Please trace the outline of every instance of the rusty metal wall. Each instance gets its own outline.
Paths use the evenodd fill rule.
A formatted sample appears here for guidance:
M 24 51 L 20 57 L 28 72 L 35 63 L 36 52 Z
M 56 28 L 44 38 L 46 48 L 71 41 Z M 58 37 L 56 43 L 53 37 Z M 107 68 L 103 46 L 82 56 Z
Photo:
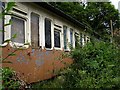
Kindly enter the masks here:
M 62 56 L 64 52 L 65 51 L 48 50 L 50 51 L 38 49 L 33 49 L 30 47 L 27 49 L 25 49 L 17 50 L 13 48 L 8 44 L 8 45 L 3 47 L 2 50 L 3 58 L 7 58 L 6 62 L 7 61 L 13 62 L 11 63 L 3 63 L 3 67 L 10 67 L 17 72 L 17 73 L 20 77 L 22 79 L 26 82 L 29 83 L 35 82 L 51 78 L 51 77 L 55 76 L 56 72 L 59 71 L 59 70 L 64 68 L 69 65 L 73 62 L 73 60 L 69 58 L 63 58 Z M 11 53 L 14 52 L 15 56 L 12 56 L 6 57 L 8 56 L 7 55 Z

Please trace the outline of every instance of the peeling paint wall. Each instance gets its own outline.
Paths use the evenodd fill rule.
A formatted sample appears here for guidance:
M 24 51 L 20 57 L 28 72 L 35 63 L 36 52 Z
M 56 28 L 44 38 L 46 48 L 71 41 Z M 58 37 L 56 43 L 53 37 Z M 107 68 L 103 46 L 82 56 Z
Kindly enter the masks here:
M 3 47 L 2 49 L 3 55 L 2 53 L 4 59 L 5 58 L 7 57 L 6 62 L 7 61 L 13 62 L 11 63 L 3 63 L 3 67 L 10 67 L 17 72 L 17 73 L 20 77 L 22 79 L 26 82 L 29 83 L 35 82 L 43 80 L 48 79 L 56 75 L 59 70 L 64 68 L 71 64 L 73 62 L 72 59 L 68 58 L 64 58 L 63 55 L 64 52 L 62 51 L 51 50 L 47 51 L 49 50 L 36 49 L 32 49 L 31 47 L 27 49 L 25 49 L 17 50 L 13 48 L 8 44 L 8 45 Z M 15 56 L 10 56 L 8 58 L 7 55 L 11 53 L 14 52 Z

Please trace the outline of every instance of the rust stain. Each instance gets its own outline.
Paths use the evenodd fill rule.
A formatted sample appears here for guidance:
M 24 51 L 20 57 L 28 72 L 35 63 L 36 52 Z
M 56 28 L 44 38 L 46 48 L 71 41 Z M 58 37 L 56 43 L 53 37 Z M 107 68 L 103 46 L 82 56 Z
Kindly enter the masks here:
M 54 50 L 48 51 L 44 49 L 45 50 L 37 49 L 33 49 L 30 47 L 26 49 L 17 50 L 13 48 L 8 44 L 7 46 L 2 47 L 2 52 L 3 58 L 7 57 L 7 59 L 6 60 L 11 62 L 13 63 L 3 63 L 3 67 L 10 67 L 17 72 L 21 79 L 22 79 L 29 84 L 30 83 L 39 81 L 51 78 L 51 77 L 55 76 L 56 73 L 55 72 L 59 71 L 59 70 L 64 68 L 69 65 L 73 62 L 73 60 L 69 58 L 62 58 L 62 60 L 59 60 L 59 57 L 62 57 L 62 53 L 65 51 L 58 51 Z M 6 56 L 12 52 L 14 52 L 15 56 L 10 56 L 8 57 Z

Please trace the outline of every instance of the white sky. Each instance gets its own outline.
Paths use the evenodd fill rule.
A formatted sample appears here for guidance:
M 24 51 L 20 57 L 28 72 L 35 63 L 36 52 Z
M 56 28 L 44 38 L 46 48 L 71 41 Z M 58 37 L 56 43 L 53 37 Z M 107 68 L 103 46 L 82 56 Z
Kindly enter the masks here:
M 114 6 L 115 4 L 115 8 L 118 9 L 118 3 L 120 0 L 109 0 L 111 1 Z

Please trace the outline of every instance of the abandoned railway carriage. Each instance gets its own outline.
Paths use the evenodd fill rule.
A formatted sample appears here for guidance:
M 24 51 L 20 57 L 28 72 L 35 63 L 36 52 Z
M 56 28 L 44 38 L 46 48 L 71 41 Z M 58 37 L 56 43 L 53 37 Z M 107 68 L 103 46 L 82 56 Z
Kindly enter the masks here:
M 11 12 L 14 15 L 7 15 L 6 14 L 5 19 L 0 19 L 0 29 L 4 31 L 0 33 L 0 44 L 2 47 L 2 57 L 0 58 L 4 58 L 6 62 L 8 61 L 13 63 L 3 63 L 3 67 L 10 67 L 16 71 L 20 77 L 20 78 L 24 80 L 25 82 L 30 83 L 42 80 L 48 79 L 52 77 L 56 74 L 56 72 L 65 67 L 73 62 L 73 60 L 68 57 L 63 57 L 63 52 L 69 53 L 70 49 L 69 44 L 74 48 L 75 48 L 77 40 L 79 36 L 79 41 L 81 45 L 84 45 L 85 43 L 90 41 L 89 34 L 85 32 L 85 25 L 76 20 L 68 15 L 67 15 L 58 9 L 54 7 L 47 3 L 41 3 L 39 2 L 35 3 L 31 2 L 27 3 L 17 2 L 15 8 L 14 6 Z M 3 26 L 8 23 L 11 18 L 12 21 L 11 25 Z M 0 12 L 2 12 L 3 4 L 2 2 L 0 5 Z M 8 40 L 10 39 L 12 40 L 8 42 L 10 43 L 2 43 L 6 40 Z M 14 39 L 13 36 L 17 36 Z M 27 44 L 25 43 L 29 43 L 29 45 Z

